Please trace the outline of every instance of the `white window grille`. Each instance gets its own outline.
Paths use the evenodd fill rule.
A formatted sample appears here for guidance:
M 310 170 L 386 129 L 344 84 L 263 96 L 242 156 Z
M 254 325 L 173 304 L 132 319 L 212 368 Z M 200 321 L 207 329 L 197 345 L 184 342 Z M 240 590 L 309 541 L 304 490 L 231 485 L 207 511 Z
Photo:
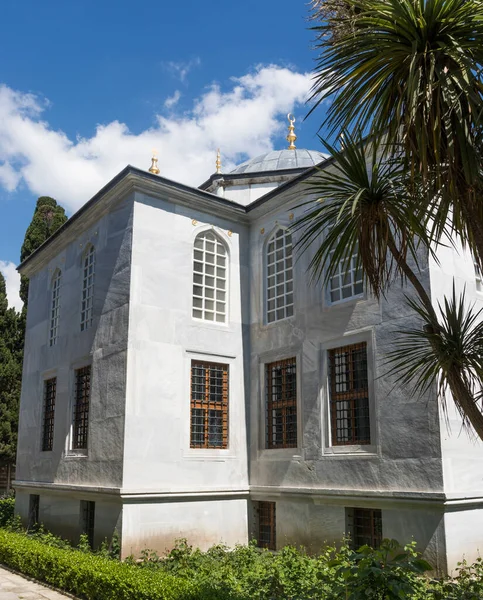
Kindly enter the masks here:
M 363 276 L 360 264 L 358 266 L 358 250 L 356 250 L 349 260 L 341 260 L 334 275 L 330 280 L 330 299 L 331 303 L 335 303 L 358 297 L 363 294 Z
M 201 233 L 197 236 L 194 243 L 193 266 L 193 303 L 192 314 L 194 318 L 221 323 L 226 323 L 227 303 L 227 252 L 225 246 L 214 233 L 209 231 Z
M 83 277 L 82 292 L 81 315 L 81 332 L 92 326 L 93 316 L 94 277 L 95 273 L 95 250 L 93 246 L 90 246 L 84 255 L 83 262 Z
M 482 291 L 483 293 L 483 275 L 479 265 L 477 261 L 474 261 L 475 279 L 476 287 L 476 291 L 481 293 Z
M 50 319 L 49 342 L 50 346 L 54 346 L 56 344 L 58 336 L 59 321 L 60 315 L 60 299 L 61 279 L 62 275 L 60 270 L 57 270 L 54 274 L 52 281 L 51 308 Z
M 266 263 L 267 267 L 266 314 L 266 321 L 270 323 L 292 316 L 294 312 L 293 285 L 292 242 L 292 237 L 288 231 L 280 228 L 272 236 L 269 240 L 267 246 Z

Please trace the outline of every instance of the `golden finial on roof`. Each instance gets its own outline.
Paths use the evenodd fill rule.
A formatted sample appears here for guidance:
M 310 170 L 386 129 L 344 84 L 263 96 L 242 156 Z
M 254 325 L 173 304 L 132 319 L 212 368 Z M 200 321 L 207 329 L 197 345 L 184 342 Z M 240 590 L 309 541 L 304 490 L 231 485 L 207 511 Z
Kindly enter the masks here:
M 154 148 L 152 152 L 153 154 L 151 161 L 152 161 L 149 171 L 150 172 L 154 174 L 159 175 L 160 171 L 157 165 L 158 161 L 157 154 L 157 152 Z
M 216 172 L 217 174 L 221 173 L 221 156 L 219 147 L 217 151 L 216 164 Z
M 293 150 L 297 149 L 294 143 L 296 141 L 297 137 L 294 131 L 294 124 L 296 120 L 294 116 L 290 113 L 286 116 L 290 124 L 288 128 L 289 132 L 286 138 L 289 143 L 288 149 Z

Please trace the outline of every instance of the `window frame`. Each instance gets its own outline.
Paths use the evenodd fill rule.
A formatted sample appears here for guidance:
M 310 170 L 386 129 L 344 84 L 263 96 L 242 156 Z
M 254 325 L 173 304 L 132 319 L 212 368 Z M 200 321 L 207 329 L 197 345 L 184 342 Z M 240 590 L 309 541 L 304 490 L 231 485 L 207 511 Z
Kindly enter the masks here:
M 57 343 L 59 333 L 60 313 L 61 306 L 60 302 L 62 282 L 62 270 L 58 268 L 54 272 L 51 279 L 50 317 L 49 324 L 49 347 L 54 347 Z
M 262 288 L 263 292 L 262 296 L 263 300 L 263 324 L 266 326 L 271 326 L 295 317 L 295 292 L 294 288 L 295 284 L 294 261 L 294 245 L 293 236 L 290 232 L 288 227 L 278 224 L 269 234 L 263 245 L 263 266 L 262 270 L 263 278 Z M 279 274 L 275 270 L 273 275 L 269 275 L 269 248 L 270 244 L 281 230 L 284 234 L 285 241 L 285 236 L 289 235 L 291 239 L 291 279 L 286 279 L 285 275 L 287 268 L 283 269 L 284 278 L 283 283 L 284 287 L 290 282 L 292 287 L 291 291 L 284 290 L 283 296 L 278 296 L 286 299 L 287 295 L 293 295 L 291 304 L 283 303 L 284 316 L 280 318 L 276 318 L 276 314 L 279 309 L 275 305 L 274 309 L 269 310 L 269 301 L 273 300 L 269 297 L 269 291 L 272 287 L 276 290 L 277 284 L 276 280 L 274 286 L 269 286 L 269 277 L 275 277 Z M 275 312 L 275 320 L 269 320 L 269 312 Z M 292 313 L 287 315 L 287 307 L 291 307 Z M 287 258 L 284 252 L 283 260 L 286 262 Z M 285 251 L 286 245 L 284 241 L 283 250 Z M 277 296 L 275 295 L 273 299 L 276 303 Z M 277 262 L 275 259 L 275 266 Z
M 197 231 L 192 240 L 191 285 L 191 318 L 198 323 L 202 323 L 206 325 L 218 327 L 228 326 L 230 321 L 230 286 L 231 282 L 230 271 L 230 249 L 226 240 L 216 231 L 210 227 Z M 219 243 L 224 249 L 225 253 L 225 289 L 223 290 L 216 287 L 211 288 L 214 292 L 214 299 L 206 298 L 206 286 L 204 278 L 201 284 L 195 281 L 196 274 L 206 275 L 205 270 L 206 261 L 205 260 L 206 253 L 205 246 L 203 248 L 203 262 L 197 261 L 203 265 L 203 271 L 195 271 L 195 252 L 200 250 L 194 246 L 197 240 L 211 234 L 215 239 L 215 243 Z M 225 296 L 224 305 L 225 309 L 223 322 L 216 320 L 217 312 L 216 313 L 217 292 L 224 292 Z M 214 302 L 213 321 L 204 317 L 206 309 L 204 305 L 206 300 Z M 202 295 L 197 295 L 196 298 L 202 300 L 202 307 L 194 307 L 195 296 L 194 291 L 195 286 L 202 288 Z M 213 264 L 216 271 L 217 267 L 216 260 L 217 254 L 215 249 L 215 261 Z M 202 316 L 195 316 L 195 310 L 201 311 Z M 216 284 L 216 272 L 214 272 L 215 286 Z
M 332 296 L 331 282 L 333 278 L 337 276 L 342 277 L 341 264 L 346 262 L 341 259 L 338 266 L 338 273 L 334 275 L 324 287 L 325 293 L 325 299 L 328 306 L 337 306 L 367 298 L 366 297 L 366 291 L 364 283 L 364 278 L 362 275 L 362 290 L 360 293 L 354 294 L 346 298 L 341 298 L 338 300 L 332 300 Z M 357 270 L 352 267 L 352 262 L 356 254 L 352 254 L 350 261 L 350 269 L 351 273 Z M 358 282 L 351 280 L 352 290 L 357 283 Z M 342 296 L 342 286 L 338 288 L 341 292 Z M 358 269 L 363 269 L 360 265 Z M 347 274 L 347 270 L 343 272 Z
M 80 525 L 81 535 L 87 535 L 90 548 L 93 549 L 94 547 L 95 525 L 95 520 L 96 504 L 94 501 L 82 500 L 80 502 Z
M 264 449 L 269 451 L 278 450 L 282 450 L 298 448 L 299 440 L 299 412 L 298 408 L 299 388 L 299 377 L 297 355 L 287 358 L 276 360 L 264 363 L 264 429 L 264 439 L 265 437 Z M 272 368 L 279 366 L 283 369 L 293 365 L 295 368 L 295 383 L 293 384 L 295 396 L 289 400 L 283 399 L 277 403 L 273 400 L 272 388 L 273 384 L 273 378 L 270 372 Z M 282 423 L 282 443 L 278 444 L 273 442 L 274 432 L 273 419 L 270 419 L 270 410 L 281 410 L 285 417 Z M 289 408 L 295 408 L 295 440 L 291 442 L 288 438 L 286 414 Z M 285 397 L 284 388 L 287 378 L 287 373 L 285 369 L 282 373 L 282 388 L 281 395 Z
M 473 258 L 474 276 L 476 290 L 476 294 L 483 295 L 483 273 L 479 266 L 478 262 Z
M 256 511 L 257 533 L 256 538 L 258 547 L 274 551 L 276 551 L 276 502 L 268 501 L 257 501 L 255 509 Z M 262 540 L 262 526 L 269 526 L 269 537 L 268 541 Z
M 191 358 L 189 366 L 190 378 L 189 392 L 190 396 L 189 409 L 189 446 L 191 451 L 206 450 L 214 451 L 229 450 L 230 444 L 230 364 L 195 358 Z M 205 371 L 205 379 L 203 395 L 206 397 L 202 400 L 193 398 L 193 384 L 194 370 L 197 366 L 210 369 L 212 368 L 221 368 L 222 378 L 222 398 L 221 403 L 211 400 L 211 395 L 210 391 L 212 374 L 210 370 Z M 214 411 L 221 412 L 221 445 L 215 444 L 210 444 L 210 411 Z M 195 427 L 193 414 L 195 410 L 201 410 L 207 412 L 203 417 L 203 442 L 199 443 L 193 442 L 195 432 L 193 427 Z
M 348 507 L 346 510 L 346 529 L 351 538 L 351 546 L 354 550 L 358 550 L 362 546 L 366 544 L 377 549 L 381 544 L 384 538 L 383 533 L 383 527 L 382 510 L 377 508 Z M 356 536 L 356 531 L 358 527 L 357 522 L 361 522 L 368 519 L 369 523 L 368 531 L 361 533 Z
M 90 412 L 92 397 L 92 364 L 86 364 L 74 368 L 72 415 L 70 451 L 71 454 L 87 454 L 89 439 L 89 430 Z M 78 413 L 77 404 L 79 399 L 78 392 L 78 374 L 84 371 L 89 372 L 89 391 L 87 403 L 87 415 L 82 426 L 85 431 L 82 435 L 82 438 L 86 440 L 82 445 L 78 445 L 77 441 L 78 433 L 78 424 L 77 413 Z
M 57 378 L 54 374 L 54 376 L 43 379 L 43 392 L 42 415 L 41 440 L 41 452 L 53 451 L 55 424 L 55 408 L 57 393 Z M 48 386 L 52 381 L 54 392 L 50 396 L 53 400 L 49 413 L 47 413 L 48 407 L 47 403 L 48 399 L 47 393 L 48 391 Z
M 374 351 L 374 328 L 366 328 L 355 334 L 342 337 L 320 345 L 322 367 L 320 371 L 321 375 L 320 397 L 321 401 L 321 418 L 323 423 L 322 432 L 322 455 L 339 455 L 341 454 L 357 456 L 364 455 L 375 456 L 380 454 L 378 424 L 376 419 L 377 401 L 375 362 Z M 333 444 L 332 435 L 329 371 L 329 351 L 338 348 L 356 344 L 366 342 L 369 407 L 369 419 L 371 440 L 369 444 Z
M 82 255 L 82 264 L 81 269 L 82 279 L 80 309 L 80 331 L 82 332 L 87 330 L 92 327 L 94 315 L 95 279 L 96 259 L 97 259 L 96 250 L 93 244 L 88 244 Z M 92 282 L 89 284 L 89 271 L 86 275 L 86 271 L 92 264 Z M 86 263 L 90 257 L 92 257 L 92 261 Z M 90 301 L 89 305 L 86 304 Z

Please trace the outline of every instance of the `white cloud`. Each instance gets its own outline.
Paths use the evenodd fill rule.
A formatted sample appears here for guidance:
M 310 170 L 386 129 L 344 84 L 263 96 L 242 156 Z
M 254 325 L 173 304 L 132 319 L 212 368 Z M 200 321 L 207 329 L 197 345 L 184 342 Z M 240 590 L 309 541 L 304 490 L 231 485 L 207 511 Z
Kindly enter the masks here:
M 285 115 L 297 105 L 304 102 L 310 86 L 310 76 L 273 65 L 257 67 L 252 73 L 233 79 L 227 91 L 214 84 L 195 100 L 190 112 L 171 112 L 167 115 L 156 115 L 154 126 L 138 134 L 131 133 L 127 125 L 118 121 L 98 125 L 93 137 L 71 140 L 64 132 L 54 130 L 45 119 L 45 112 L 49 105 L 44 99 L 0 85 L 0 185 L 10 192 L 25 184 L 33 194 L 53 196 L 70 211 L 77 210 L 97 191 L 129 163 L 146 170 L 150 164 L 151 148 L 157 148 L 161 175 L 192 185 L 198 185 L 215 171 L 216 148 L 221 147 L 224 171 L 230 170 L 246 155 L 252 157 L 272 149 L 274 140 L 285 128 Z
M 179 101 L 182 95 L 180 91 L 176 90 L 173 95 L 168 97 L 164 102 L 164 106 L 169 109 L 173 108 Z
M 179 62 L 171 61 L 164 64 L 165 68 L 176 78 L 180 80 L 180 81 L 185 84 L 187 76 L 191 70 L 201 64 L 201 59 L 198 57 L 186 62 L 180 61 Z
M 7 296 L 8 302 L 10 307 L 14 307 L 18 311 L 20 311 L 23 305 L 19 295 L 20 283 L 20 276 L 16 269 L 16 265 L 12 262 L 0 260 L 0 271 L 3 275 L 5 279 Z

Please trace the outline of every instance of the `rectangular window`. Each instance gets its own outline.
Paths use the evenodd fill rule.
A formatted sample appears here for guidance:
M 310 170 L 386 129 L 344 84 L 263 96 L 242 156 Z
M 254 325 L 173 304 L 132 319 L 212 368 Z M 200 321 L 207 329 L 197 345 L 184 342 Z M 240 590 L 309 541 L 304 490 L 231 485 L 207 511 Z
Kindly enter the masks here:
M 367 360 L 367 342 L 360 343 L 329 350 L 329 378 L 330 400 L 330 416 L 332 439 L 332 445 L 371 444 L 370 427 L 369 402 Z
M 93 319 L 94 281 L 95 273 L 95 250 L 91 245 L 86 252 L 83 259 L 83 275 L 82 290 L 81 313 L 81 319 L 80 328 L 82 332 L 87 329 L 92 325 Z
M 53 449 L 54 427 L 54 418 L 56 395 L 56 377 L 44 381 L 44 394 L 43 417 L 42 442 L 42 451 L 50 451 Z
M 36 526 L 39 522 L 39 503 L 40 497 L 36 494 L 30 494 L 29 497 L 29 508 L 28 527 L 29 529 Z
M 88 435 L 88 426 L 91 382 L 91 367 L 87 366 L 75 371 L 75 397 L 73 427 L 73 449 L 87 449 Z
M 351 537 L 353 549 L 359 549 L 362 545 L 367 545 L 377 549 L 382 541 L 382 513 L 380 509 L 349 508 L 347 511 L 348 530 Z
M 276 525 L 275 502 L 258 502 L 258 531 L 257 542 L 259 547 L 274 550 L 276 550 Z
M 94 537 L 95 515 L 95 502 L 91 501 L 81 501 L 81 533 L 87 535 L 89 544 L 92 549 L 94 545 Z
M 224 449 L 228 447 L 228 401 L 229 385 L 228 381 L 229 371 L 228 365 L 195 361 L 191 362 L 191 405 L 190 444 L 191 448 L 213 448 Z
M 61 275 L 61 271 L 56 271 L 52 281 L 51 309 L 50 318 L 50 323 L 49 340 L 50 346 L 54 346 L 57 342 L 60 313 L 60 295 Z
M 361 296 L 363 292 L 363 280 L 362 269 L 358 261 L 358 250 L 347 261 L 341 260 L 338 265 L 337 270 L 334 275 L 330 280 L 330 300 L 332 304 Z
M 270 449 L 281 448 L 297 448 L 297 393 L 296 370 L 296 360 L 294 356 L 288 359 L 266 364 L 266 448 Z

